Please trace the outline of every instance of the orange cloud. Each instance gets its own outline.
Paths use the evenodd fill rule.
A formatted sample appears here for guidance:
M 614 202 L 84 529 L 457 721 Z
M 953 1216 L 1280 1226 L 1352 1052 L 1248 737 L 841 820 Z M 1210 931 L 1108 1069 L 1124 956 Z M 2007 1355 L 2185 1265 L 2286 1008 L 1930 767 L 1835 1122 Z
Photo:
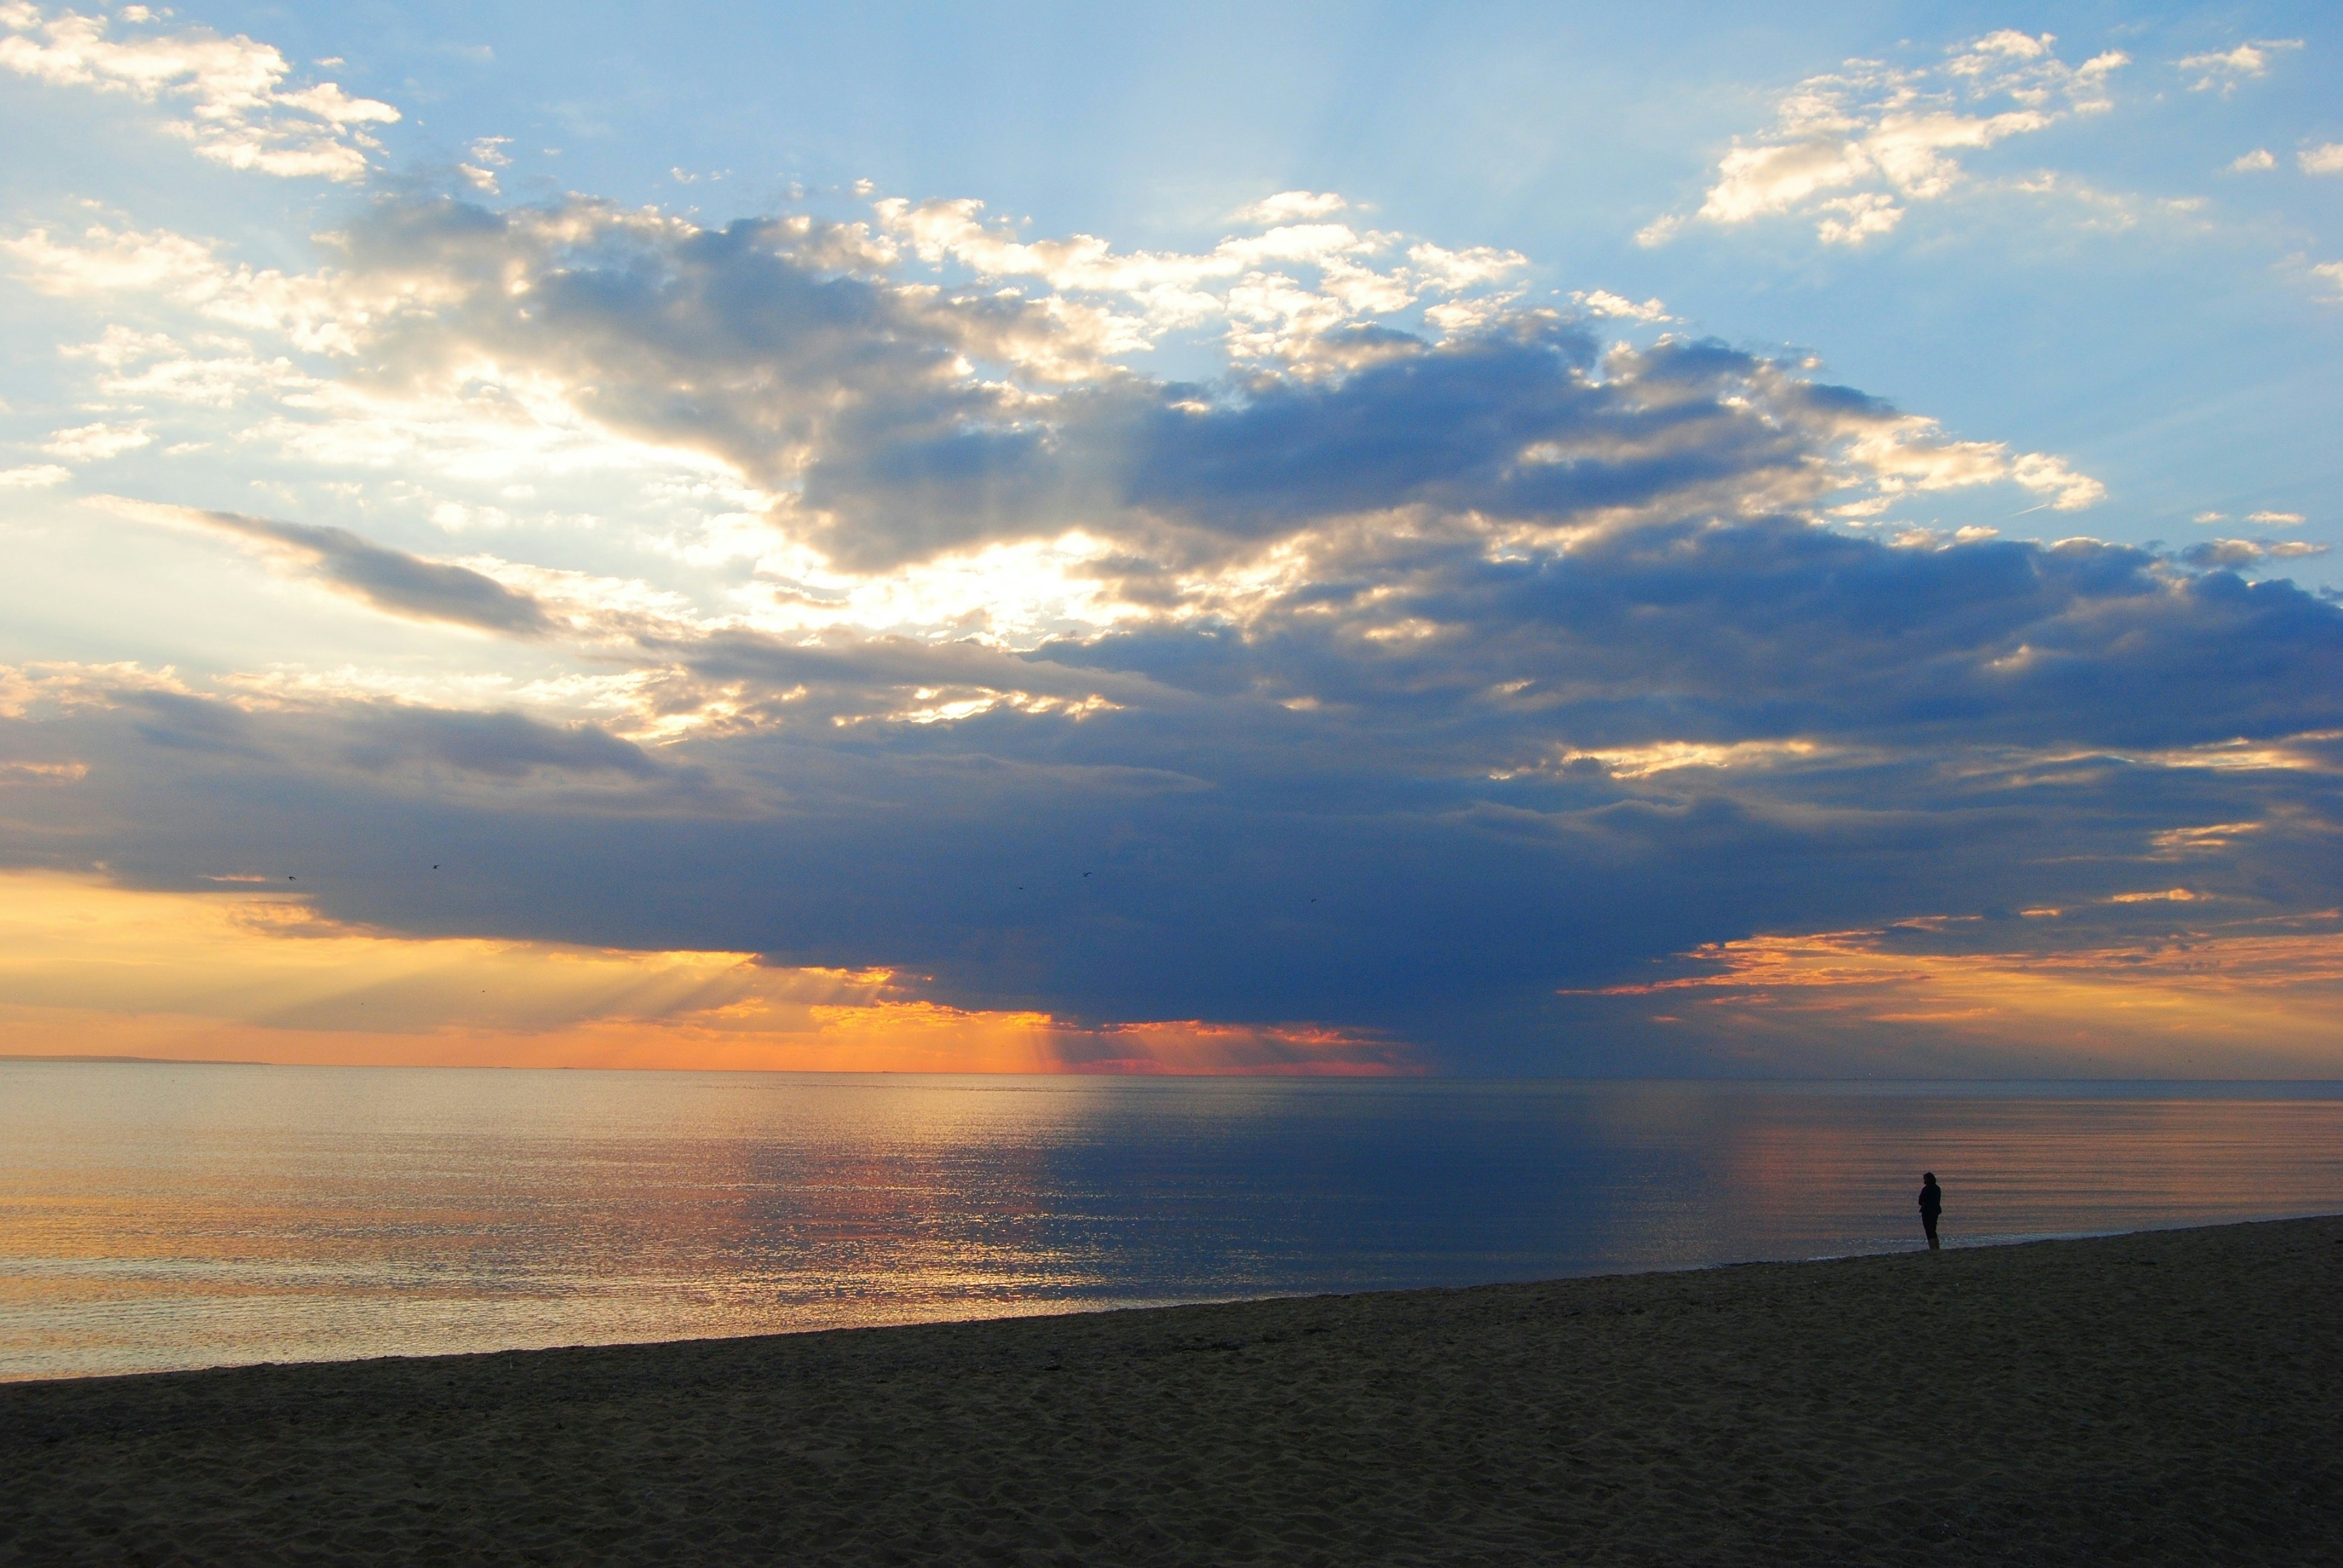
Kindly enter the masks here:
M 416 939 L 338 924 L 281 891 L 128 891 L 84 876 L 0 873 L 0 1036 L 12 1054 L 137 1056 L 298 1063 L 886 1071 L 1389 1073 L 1412 1070 L 1406 1052 L 1386 1041 L 1308 1027 L 1242 1028 L 1175 1020 L 1076 1028 L 1041 1012 L 970 1011 L 922 999 L 890 971 L 771 968 L 747 953 L 626 950 L 468 938 Z
M 1983 926 L 1930 917 L 1880 930 L 1763 936 L 1704 947 L 1689 956 L 1707 972 L 1567 995 L 1621 998 L 1665 996 L 1671 1023 L 1696 1017 L 1707 1033 L 1740 1040 L 1744 1055 L 1762 1058 L 1791 1042 L 1858 1062 L 1861 1070 L 1923 1074 L 1940 1065 L 1972 1070 L 1997 1060 L 2023 1070 L 2173 1077 L 2328 1077 L 2343 1071 L 2343 916 L 2328 911 L 2306 918 L 2232 922 L 2143 936 L 2087 933 L 2068 946 L 2045 950 L 1946 950 L 1956 943 L 1985 940 Z M 2026 911 L 2054 920 L 2056 910 Z

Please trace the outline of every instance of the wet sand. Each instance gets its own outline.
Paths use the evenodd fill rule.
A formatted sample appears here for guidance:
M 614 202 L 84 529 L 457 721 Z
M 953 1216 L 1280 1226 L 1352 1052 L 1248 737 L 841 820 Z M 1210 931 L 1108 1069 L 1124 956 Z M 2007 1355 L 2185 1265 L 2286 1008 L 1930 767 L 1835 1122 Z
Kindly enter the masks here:
M 277 1367 L 0 1386 L 0 1563 L 2343 1563 L 2343 1217 L 1807 1264 L 670 1344 Z

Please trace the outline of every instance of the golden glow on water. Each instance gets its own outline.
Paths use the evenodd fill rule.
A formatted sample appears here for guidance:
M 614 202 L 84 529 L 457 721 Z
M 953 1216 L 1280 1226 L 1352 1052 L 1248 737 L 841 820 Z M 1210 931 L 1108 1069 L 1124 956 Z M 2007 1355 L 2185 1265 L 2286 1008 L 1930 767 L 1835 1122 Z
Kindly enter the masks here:
M 1041 1012 L 963 1010 L 913 995 L 890 971 L 774 968 L 739 952 L 624 951 L 541 942 L 399 937 L 324 920 L 294 892 L 233 883 L 207 892 L 125 890 L 81 876 L 0 872 L 0 1030 L 12 1053 L 335 1064 L 949 1072 L 1118 1071 L 1371 1073 L 1409 1070 L 1409 1057 L 1387 1042 L 1328 1030 L 1219 1027 L 1173 1020 L 1084 1030 Z
M 2343 1210 L 2343 1092 L 2331 1086 L 1765 1085 L 514 1071 L 0 1062 L 0 1377 L 739 1333 L 1237 1296 L 1482 1282 L 1912 1246 L 1918 1171 L 1942 1175 L 1952 1242 Z

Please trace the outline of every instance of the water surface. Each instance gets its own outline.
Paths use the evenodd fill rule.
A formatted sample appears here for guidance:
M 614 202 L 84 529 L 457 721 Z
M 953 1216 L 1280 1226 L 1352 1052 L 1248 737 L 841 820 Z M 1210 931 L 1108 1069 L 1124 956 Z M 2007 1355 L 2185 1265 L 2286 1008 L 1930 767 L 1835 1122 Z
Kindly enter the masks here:
M 1913 1197 L 1923 1168 L 1943 1180 L 1951 1244 L 2343 1210 L 2343 1084 L 1779 1084 L 1145 1080 L 340 1069 L 0 1061 L 0 1378 L 700 1336 L 1252 1296 L 1488 1282 L 1899 1249 L 1918 1241 Z

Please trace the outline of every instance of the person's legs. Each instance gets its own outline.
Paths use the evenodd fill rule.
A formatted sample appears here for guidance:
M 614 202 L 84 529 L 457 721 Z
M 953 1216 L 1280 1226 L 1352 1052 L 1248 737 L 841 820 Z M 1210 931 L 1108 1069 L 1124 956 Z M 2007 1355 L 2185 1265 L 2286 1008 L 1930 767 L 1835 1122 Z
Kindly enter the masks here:
M 1929 1250 L 1940 1250 L 1937 1230 L 1938 1221 L 1936 1215 L 1923 1215 L 1923 1221 Z

